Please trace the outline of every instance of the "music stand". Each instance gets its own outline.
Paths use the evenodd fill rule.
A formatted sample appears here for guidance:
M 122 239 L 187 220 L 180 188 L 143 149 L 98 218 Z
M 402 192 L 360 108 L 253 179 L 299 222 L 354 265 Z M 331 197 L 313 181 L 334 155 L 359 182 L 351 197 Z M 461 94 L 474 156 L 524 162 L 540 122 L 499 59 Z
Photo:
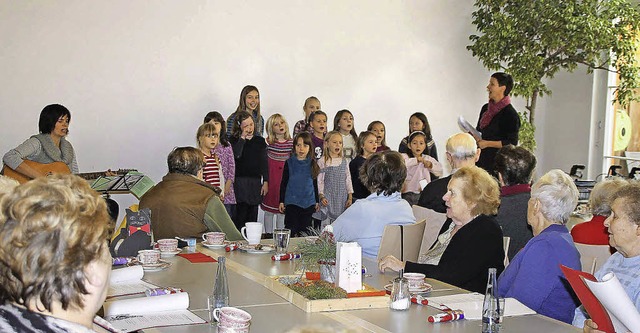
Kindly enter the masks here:
M 110 192 L 123 193 L 134 193 L 133 188 L 139 183 L 146 177 L 144 174 L 137 172 L 130 172 L 122 175 L 110 176 L 102 176 L 97 179 L 91 184 L 91 188 L 95 190 L 104 194 L 109 194 Z

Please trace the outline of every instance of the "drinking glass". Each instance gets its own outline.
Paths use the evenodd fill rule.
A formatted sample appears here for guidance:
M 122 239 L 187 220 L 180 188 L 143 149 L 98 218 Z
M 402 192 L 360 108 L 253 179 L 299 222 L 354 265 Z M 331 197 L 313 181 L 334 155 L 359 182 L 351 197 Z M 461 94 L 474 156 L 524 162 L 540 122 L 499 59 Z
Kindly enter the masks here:
M 288 246 L 290 238 L 290 229 L 275 229 L 273 233 L 274 243 L 276 254 L 285 254 L 287 251 Z

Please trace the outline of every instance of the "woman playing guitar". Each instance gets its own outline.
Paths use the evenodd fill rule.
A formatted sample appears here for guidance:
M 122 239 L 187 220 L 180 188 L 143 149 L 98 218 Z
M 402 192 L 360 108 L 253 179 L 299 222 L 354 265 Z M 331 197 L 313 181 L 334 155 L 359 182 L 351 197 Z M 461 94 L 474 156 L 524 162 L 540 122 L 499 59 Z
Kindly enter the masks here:
M 39 121 L 39 128 L 40 134 L 32 136 L 20 145 L 6 153 L 3 158 L 5 165 L 19 173 L 29 178 L 35 178 L 46 175 L 54 171 L 36 167 L 37 163 L 41 164 L 47 164 L 55 162 L 63 162 L 71 173 L 77 174 L 79 171 L 75 153 L 72 145 L 64 138 L 67 136 L 69 124 L 71 117 L 69 110 L 64 106 L 57 104 L 52 104 L 47 106 L 41 111 Z M 25 163 L 25 161 L 38 162 L 35 164 L 29 163 Z

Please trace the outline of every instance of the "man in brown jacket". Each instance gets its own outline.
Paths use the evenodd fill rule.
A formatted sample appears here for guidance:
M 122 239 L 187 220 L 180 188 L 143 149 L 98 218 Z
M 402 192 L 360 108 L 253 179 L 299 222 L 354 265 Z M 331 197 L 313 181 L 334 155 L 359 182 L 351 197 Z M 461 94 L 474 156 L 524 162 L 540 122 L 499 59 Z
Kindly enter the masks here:
M 236 241 L 243 238 L 226 211 L 218 196 L 220 189 L 202 181 L 202 169 L 205 163 L 201 152 L 192 147 L 178 147 L 171 152 L 167 159 L 169 171 L 157 185 L 143 195 L 140 201 L 140 208 L 151 208 L 152 231 L 156 240 L 165 238 L 184 237 L 193 237 L 200 238 L 203 233 L 214 231 L 226 232 L 226 240 Z

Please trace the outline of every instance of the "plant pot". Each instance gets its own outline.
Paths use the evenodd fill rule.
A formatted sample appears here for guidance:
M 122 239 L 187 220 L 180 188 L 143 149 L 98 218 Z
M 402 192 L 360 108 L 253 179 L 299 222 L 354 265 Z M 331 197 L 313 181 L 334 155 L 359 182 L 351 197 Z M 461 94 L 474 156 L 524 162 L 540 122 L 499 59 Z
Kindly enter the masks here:
M 306 279 L 309 280 L 319 280 L 321 279 L 321 275 L 320 272 L 305 272 Z
M 336 266 L 334 261 L 324 262 L 326 261 L 319 261 L 318 263 L 320 266 L 320 273 L 321 279 L 325 281 L 330 283 L 334 283 L 335 282 L 336 270 Z

